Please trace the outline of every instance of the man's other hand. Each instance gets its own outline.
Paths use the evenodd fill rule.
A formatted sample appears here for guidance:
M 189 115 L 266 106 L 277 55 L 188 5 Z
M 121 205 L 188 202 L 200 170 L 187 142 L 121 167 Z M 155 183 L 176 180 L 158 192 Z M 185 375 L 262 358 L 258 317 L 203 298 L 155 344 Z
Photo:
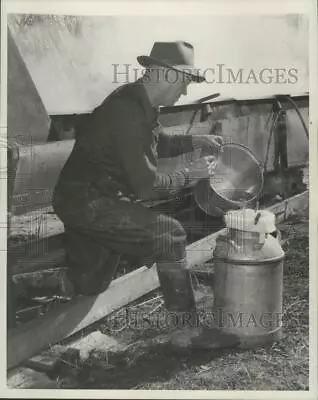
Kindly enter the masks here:
M 188 169 L 189 169 L 189 178 L 191 183 L 193 184 L 199 180 L 213 176 L 216 165 L 216 160 L 214 156 L 206 156 L 200 158 L 191 164 Z
M 196 151 L 199 150 L 201 151 L 201 157 L 204 156 L 211 154 L 215 154 L 218 150 L 221 150 L 223 143 L 223 139 L 221 136 L 213 135 L 193 135 L 192 139 L 193 141 L 193 146 Z

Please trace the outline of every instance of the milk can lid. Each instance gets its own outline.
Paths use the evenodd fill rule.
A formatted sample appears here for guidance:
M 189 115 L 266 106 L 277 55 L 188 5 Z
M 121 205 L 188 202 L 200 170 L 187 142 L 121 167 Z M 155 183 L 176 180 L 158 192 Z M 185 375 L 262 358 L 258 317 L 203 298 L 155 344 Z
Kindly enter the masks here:
M 225 216 L 225 222 L 227 227 L 230 228 L 244 231 L 264 233 L 270 233 L 276 231 L 275 220 L 275 214 L 269 211 L 265 210 L 241 209 L 227 212 Z

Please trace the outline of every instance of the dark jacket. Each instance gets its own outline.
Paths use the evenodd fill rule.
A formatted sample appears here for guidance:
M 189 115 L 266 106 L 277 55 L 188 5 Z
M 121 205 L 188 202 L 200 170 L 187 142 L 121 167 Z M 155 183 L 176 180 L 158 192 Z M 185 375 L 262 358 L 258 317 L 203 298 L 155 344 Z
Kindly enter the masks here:
M 170 174 L 158 173 L 157 168 L 158 157 L 176 156 L 183 153 L 192 151 L 192 141 L 191 136 L 174 136 L 163 133 L 158 120 L 158 113 L 152 106 L 141 80 L 122 86 L 105 99 L 103 103 L 94 110 L 87 119 L 85 125 L 80 127 L 80 131 L 71 154 L 62 171 L 55 189 L 53 205 L 56 211 L 69 209 L 72 213 L 78 204 L 82 209 L 89 200 L 87 196 L 88 191 L 98 197 L 105 196 L 117 197 L 126 196 L 137 199 L 153 199 L 167 195 L 172 191 L 179 190 L 187 184 L 187 174 L 185 170 L 180 170 Z

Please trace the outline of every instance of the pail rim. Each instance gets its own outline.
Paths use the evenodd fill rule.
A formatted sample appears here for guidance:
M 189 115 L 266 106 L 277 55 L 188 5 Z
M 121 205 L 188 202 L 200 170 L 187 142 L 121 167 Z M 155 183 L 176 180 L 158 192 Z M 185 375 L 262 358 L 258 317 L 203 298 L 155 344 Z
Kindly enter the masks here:
M 260 188 L 258 194 L 257 194 L 250 199 L 244 202 L 243 201 L 239 201 L 231 200 L 222 195 L 215 187 L 211 181 L 209 181 L 209 185 L 215 192 L 219 196 L 224 200 L 229 203 L 238 206 L 244 203 L 248 204 L 257 199 L 260 193 L 262 192 L 264 183 L 264 177 L 262 171 L 262 166 L 253 153 L 247 146 L 241 144 L 235 143 L 225 143 L 222 147 L 222 148 L 227 147 L 235 147 L 240 149 L 247 153 L 259 168 L 260 172 L 261 183 Z

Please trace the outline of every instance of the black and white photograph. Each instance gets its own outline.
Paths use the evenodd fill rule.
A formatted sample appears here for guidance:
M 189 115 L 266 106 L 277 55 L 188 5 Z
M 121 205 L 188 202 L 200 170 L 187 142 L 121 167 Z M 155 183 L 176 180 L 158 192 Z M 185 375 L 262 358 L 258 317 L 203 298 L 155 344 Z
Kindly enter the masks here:
M 317 6 L 313 0 L 294 2 L 284 8 L 283 2 L 224 2 L 208 1 L 188 2 L 153 2 L 110 3 L 106 1 L 94 2 L 82 2 L 30 2 L 30 8 L 8 0 L 4 2 L 1 29 L 1 83 L 1 159 L 1 249 L 3 272 L 4 337 L 6 397 L 43 397 L 114 398 L 119 390 L 121 398 L 169 397 L 182 398 L 235 398 L 317 398 L 317 309 L 315 287 L 317 283 L 317 214 L 314 193 L 317 176 L 317 104 L 315 83 L 317 78 Z

